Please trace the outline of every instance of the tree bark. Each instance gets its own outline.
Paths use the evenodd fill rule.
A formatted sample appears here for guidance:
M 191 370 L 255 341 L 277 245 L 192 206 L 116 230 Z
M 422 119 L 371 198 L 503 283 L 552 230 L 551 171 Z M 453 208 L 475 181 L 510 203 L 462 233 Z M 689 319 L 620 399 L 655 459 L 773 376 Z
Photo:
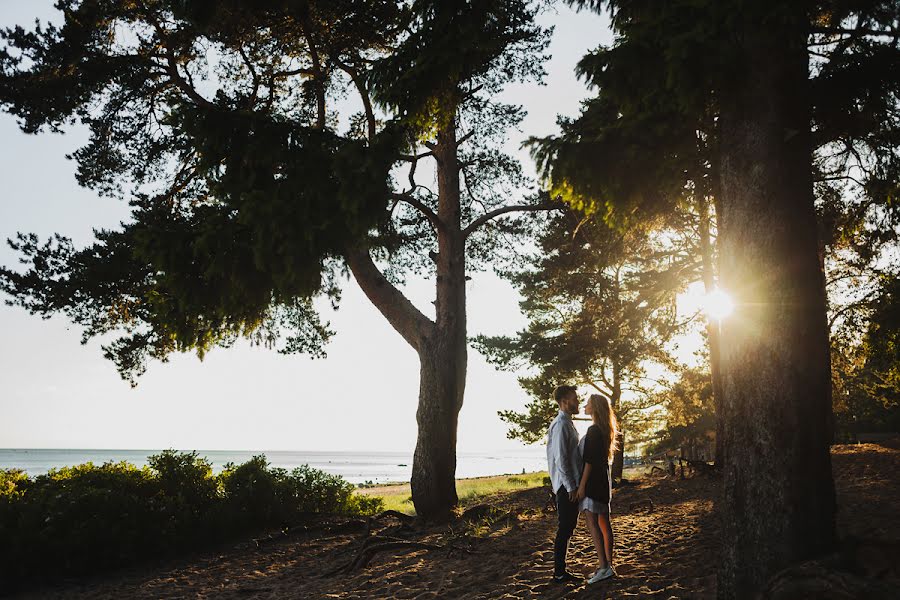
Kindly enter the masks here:
M 419 401 L 417 413 L 418 435 L 413 461 L 411 483 L 412 499 L 418 516 L 430 521 L 445 522 L 449 519 L 458 500 L 455 484 L 458 414 L 463 402 L 466 355 L 465 348 L 437 336 L 433 343 L 429 341 L 420 352 L 420 382 Z
M 724 546 L 718 581 L 718 598 L 753 598 L 772 575 L 789 565 L 831 550 L 835 541 L 834 517 L 835 501 L 828 442 L 829 404 L 829 359 L 823 282 L 816 255 L 816 230 L 811 175 L 810 117 L 804 5 L 781 4 L 776 19 L 768 3 L 748 7 L 734 36 L 738 59 L 720 95 L 721 208 L 719 237 L 721 282 L 736 299 L 737 311 L 722 323 L 721 349 L 724 422 L 723 495 L 720 508 Z

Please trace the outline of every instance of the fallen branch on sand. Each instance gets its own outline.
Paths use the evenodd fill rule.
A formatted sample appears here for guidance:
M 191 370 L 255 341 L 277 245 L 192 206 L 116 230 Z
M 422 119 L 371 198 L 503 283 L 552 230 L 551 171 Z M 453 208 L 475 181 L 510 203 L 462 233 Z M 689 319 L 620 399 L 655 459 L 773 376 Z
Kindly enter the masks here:
M 341 573 L 355 571 L 366 567 L 377 554 L 381 552 L 395 550 L 406 551 L 423 549 L 428 550 L 447 550 L 447 556 L 451 555 L 455 551 L 460 551 L 471 553 L 470 549 L 460 547 L 453 544 L 438 544 L 434 543 L 408 540 L 379 535 L 366 538 L 357 554 L 348 562 L 336 568 L 321 574 L 320 577 L 329 577 Z
M 373 523 L 392 517 L 400 521 L 402 526 L 407 527 L 415 523 L 416 517 L 394 510 L 387 510 L 364 519 L 349 519 L 336 522 L 330 520 L 335 515 L 310 515 L 310 519 L 317 517 L 322 520 L 316 523 L 308 523 L 290 526 L 276 532 L 271 532 L 259 538 L 252 538 L 250 543 L 259 548 L 292 535 L 316 532 L 327 534 L 337 534 L 364 529 L 366 537 L 370 533 Z
M 479 504 L 465 510 L 458 518 L 459 521 L 464 521 L 468 522 L 477 521 L 488 519 L 494 521 L 514 519 L 518 516 L 518 511 L 514 510 L 503 511 L 499 509 L 494 505 L 486 504 Z

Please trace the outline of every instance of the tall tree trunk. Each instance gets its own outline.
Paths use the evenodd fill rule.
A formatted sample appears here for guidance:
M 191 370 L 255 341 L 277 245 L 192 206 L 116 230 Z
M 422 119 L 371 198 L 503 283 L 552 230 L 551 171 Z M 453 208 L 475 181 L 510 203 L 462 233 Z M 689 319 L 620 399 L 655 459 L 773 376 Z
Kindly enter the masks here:
M 455 485 L 456 449 L 458 414 L 463 402 L 467 363 L 465 284 L 465 241 L 461 228 L 460 189 L 455 123 L 451 122 L 440 130 L 434 152 L 437 160 L 438 200 L 438 215 L 443 231 L 438 231 L 438 245 L 435 312 L 435 336 L 427 341 L 419 350 L 421 369 L 419 404 L 417 413 L 418 439 L 414 458 L 411 484 L 413 501 L 417 514 L 433 520 L 446 520 L 458 500 Z
M 720 360 L 720 323 L 711 316 L 707 316 L 707 331 L 711 384 L 713 395 L 713 402 L 715 409 L 715 463 L 720 466 L 722 462 L 724 417 L 722 407 L 722 395 L 723 397 Z M 714 251 L 710 231 L 710 203 L 706 197 L 700 199 L 698 207 L 699 211 L 699 243 L 701 254 L 701 262 L 702 276 L 705 292 L 709 295 L 716 287 L 714 261 Z
M 723 287 L 736 297 L 737 311 L 723 322 L 721 344 L 724 421 L 724 487 L 721 507 L 724 549 L 717 590 L 720 598 L 753 598 L 774 573 L 795 562 L 826 552 L 833 547 L 835 501 L 828 442 L 829 404 L 829 358 L 823 281 L 816 254 L 816 227 L 812 192 L 806 20 L 803 4 L 780 4 L 777 12 L 767 3 L 748 6 L 735 38 L 740 61 L 721 93 L 721 160 L 720 271 Z
M 439 130 L 433 152 L 437 162 L 438 210 L 430 219 L 437 232 L 435 320 L 428 319 L 384 277 L 374 264 L 366 248 L 350 248 L 346 254 L 347 263 L 365 294 L 392 325 L 417 352 L 420 360 L 420 385 L 417 415 L 418 432 L 411 477 L 412 499 L 418 516 L 429 521 L 447 521 L 458 501 L 455 484 L 458 415 L 463 402 L 467 365 L 465 234 L 461 226 L 460 186 L 455 120 L 451 120 Z
M 617 447 L 614 454 L 611 470 L 611 476 L 614 482 L 621 481 L 624 469 L 624 450 L 625 434 L 624 429 L 620 429 L 617 439 Z M 613 364 L 613 379 L 612 392 L 610 400 L 613 410 L 617 413 L 619 408 L 622 390 L 621 381 L 621 369 L 617 364 Z

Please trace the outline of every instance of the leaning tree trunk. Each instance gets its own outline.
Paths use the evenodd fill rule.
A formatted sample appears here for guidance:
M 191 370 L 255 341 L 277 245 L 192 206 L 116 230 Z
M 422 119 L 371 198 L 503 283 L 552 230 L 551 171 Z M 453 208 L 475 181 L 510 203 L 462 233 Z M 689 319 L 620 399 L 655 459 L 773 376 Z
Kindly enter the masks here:
M 810 121 L 805 7 L 783 4 L 776 18 L 747 16 L 767 11 L 749 5 L 736 36 L 739 61 L 721 95 L 721 207 L 719 239 L 721 282 L 736 298 L 737 311 L 723 322 L 721 344 L 724 425 L 723 497 L 721 504 L 724 549 L 717 590 L 720 598 L 752 598 L 773 574 L 795 562 L 826 552 L 833 547 L 835 502 L 827 435 L 829 419 L 829 358 L 822 274 L 817 261 L 816 230 L 811 177 Z
M 455 485 L 456 449 L 458 414 L 463 402 L 467 362 L 465 283 L 465 241 L 461 228 L 460 189 L 455 123 L 451 122 L 439 132 L 434 151 L 437 161 L 438 199 L 438 215 L 443 231 L 438 231 L 438 244 L 435 313 L 435 334 L 420 347 L 421 372 L 419 402 L 417 414 L 418 438 L 414 457 L 411 484 L 413 503 L 419 515 L 432 520 L 446 520 L 458 500 Z

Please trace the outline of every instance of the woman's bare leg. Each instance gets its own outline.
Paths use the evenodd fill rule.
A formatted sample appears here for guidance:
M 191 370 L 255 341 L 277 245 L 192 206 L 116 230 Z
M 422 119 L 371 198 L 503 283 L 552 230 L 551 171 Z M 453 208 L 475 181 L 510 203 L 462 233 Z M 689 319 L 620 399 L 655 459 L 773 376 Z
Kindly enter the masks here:
M 584 511 L 585 521 L 588 530 L 590 534 L 600 561 L 600 568 L 605 568 L 609 564 L 606 557 L 606 553 L 604 549 L 604 538 L 598 523 L 598 515 L 589 511 Z
M 609 513 L 601 513 L 596 515 L 597 523 L 597 528 L 602 536 L 604 544 L 604 552 L 603 552 L 606 562 L 610 565 L 612 565 L 613 559 L 613 533 L 611 525 Z M 595 546 L 598 544 L 595 540 Z

